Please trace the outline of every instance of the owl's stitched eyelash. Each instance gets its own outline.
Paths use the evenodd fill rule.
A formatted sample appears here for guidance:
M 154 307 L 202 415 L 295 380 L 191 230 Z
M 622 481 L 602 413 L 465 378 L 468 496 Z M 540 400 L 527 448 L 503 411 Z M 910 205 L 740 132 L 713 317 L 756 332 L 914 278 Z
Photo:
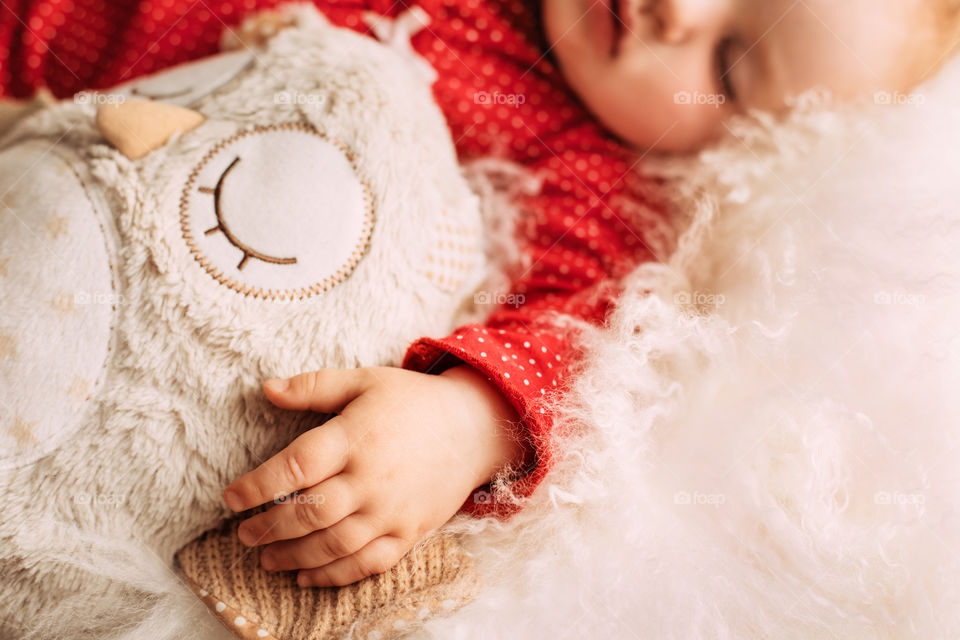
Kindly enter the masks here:
M 277 264 L 294 264 L 298 261 L 296 257 L 288 258 L 278 258 L 266 255 L 251 248 L 240 241 L 229 229 L 224 221 L 221 209 L 221 198 L 223 185 L 227 176 L 240 161 L 239 155 L 230 164 L 221 175 L 215 187 L 199 187 L 200 192 L 213 195 L 214 199 L 214 209 L 218 225 L 205 230 L 205 236 L 218 232 L 222 232 L 228 241 L 243 252 L 243 257 L 237 266 L 237 270 L 242 270 L 248 260 L 252 257 L 268 263 Z

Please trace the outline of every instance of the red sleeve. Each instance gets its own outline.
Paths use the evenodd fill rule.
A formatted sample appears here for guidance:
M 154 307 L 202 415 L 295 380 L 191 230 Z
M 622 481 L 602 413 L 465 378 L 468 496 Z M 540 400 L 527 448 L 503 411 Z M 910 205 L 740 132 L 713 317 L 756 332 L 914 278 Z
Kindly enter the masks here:
M 574 328 L 560 314 L 601 324 L 617 293 L 614 283 L 638 264 L 665 254 L 671 242 L 671 230 L 658 205 L 650 200 L 650 184 L 635 171 L 639 158 L 607 135 L 571 94 L 544 49 L 534 4 L 508 3 L 491 0 L 423 0 L 434 21 L 415 38 L 416 47 L 440 73 L 433 91 L 448 120 L 462 160 L 495 156 L 523 166 L 543 182 L 538 193 L 520 198 L 517 234 L 525 262 L 513 282 L 508 303 L 497 309 L 484 324 L 461 327 L 445 338 L 422 338 L 409 347 L 403 367 L 434 374 L 462 360 L 485 374 L 511 402 L 523 422 L 535 463 L 515 474 L 504 493 L 488 485 L 477 489 L 461 509 L 474 516 L 494 515 L 505 518 L 515 513 L 548 473 L 555 453 L 550 446 L 554 420 L 547 397 L 562 391 L 577 357 Z
M 476 517 L 490 515 L 505 518 L 518 511 L 550 470 L 553 453 L 550 443 L 554 417 L 547 399 L 563 390 L 571 365 L 578 357 L 575 345 L 576 324 L 564 320 L 564 315 L 596 324 L 602 323 L 618 292 L 614 282 L 640 262 L 654 258 L 665 230 L 662 219 L 640 193 L 630 190 L 631 176 L 625 171 L 602 191 L 596 183 L 606 172 L 581 176 L 575 168 L 582 163 L 596 163 L 598 157 L 608 164 L 609 157 L 595 148 L 596 139 L 575 130 L 552 138 L 552 144 L 562 144 L 566 151 L 529 167 L 544 180 L 540 192 L 518 202 L 524 214 L 519 223 L 521 247 L 528 260 L 502 304 L 485 323 L 463 326 L 446 338 L 422 338 L 410 346 L 402 366 L 422 372 L 437 373 L 454 364 L 467 363 L 485 374 L 508 398 L 523 421 L 529 444 L 535 452 L 533 466 L 514 474 L 505 493 L 488 484 L 476 489 L 461 510 Z
M 513 497 L 498 493 L 490 483 L 476 489 L 461 508 L 474 517 L 493 515 L 506 518 L 522 506 L 522 501 L 536 489 L 551 466 L 551 438 L 553 416 L 548 404 L 543 401 L 561 390 L 565 382 L 569 364 L 576 356 L 571 351 L 571 332 L 550 323 L 554 307 L 565 308 L 568 296 L 541 291 L 531 294 L 510 294 L 511 299 L 525 300 L 519 308 L 500 308 L 485 323 L 462 326 L 446 338 L 422 338 L 410 346 L 403 363 L 404 368 L 430 373 L 439 373 L 450 366 L 465 363 L 484 373 L 512 404 L 522 421 L 528 449 L 532 449 L 532 462 L 529 467 L 519 470 L 509 484 Z M 587 304 L 590 315 L 595 315 L 595 308 Z

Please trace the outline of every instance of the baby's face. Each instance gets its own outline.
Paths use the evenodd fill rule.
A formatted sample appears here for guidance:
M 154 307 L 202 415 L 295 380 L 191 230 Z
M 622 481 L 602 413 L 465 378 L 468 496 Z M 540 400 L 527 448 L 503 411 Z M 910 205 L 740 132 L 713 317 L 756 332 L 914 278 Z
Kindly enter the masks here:
M 568 83 L 600 121 L 624 140 L 639 147 L 667 151 L 684 151 L 698 148 L 722 132 L 724 121 L 735 113 L 756 109 L 776 111 L 784 108 L 788 99 L 812 88 L 825 88 L 841 99 L 870 95 L 877 91 L 906 91 L 936 62 L 931 55 L 919 55 L 910 36 L 927 23 L 929 0 L 542 0 L 545 32 Z

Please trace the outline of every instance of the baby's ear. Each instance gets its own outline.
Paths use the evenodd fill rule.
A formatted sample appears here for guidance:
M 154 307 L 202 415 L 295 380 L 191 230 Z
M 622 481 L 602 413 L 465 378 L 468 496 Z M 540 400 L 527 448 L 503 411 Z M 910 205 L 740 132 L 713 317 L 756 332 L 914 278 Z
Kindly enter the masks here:
M 152 151 L 162 146 L 176 133 L 183 133 L 194 129 L 204 121 L 204 116 L 193 110 L 154 101 L 129 100 L 115 104 L 103 104 L 98 110 L 96 120 L 97 125 L 104 138 L 126 156 L 134 160 L 142 158 Z

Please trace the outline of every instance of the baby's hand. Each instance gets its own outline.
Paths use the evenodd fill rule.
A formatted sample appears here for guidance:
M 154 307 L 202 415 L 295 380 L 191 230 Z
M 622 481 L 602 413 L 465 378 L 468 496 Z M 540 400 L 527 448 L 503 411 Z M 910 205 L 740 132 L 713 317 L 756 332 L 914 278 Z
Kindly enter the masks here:
M 276 506 L 243 522 L 239 528 L 240 541 L 249 546 L 266 544 L 260 560 L 266 570 L 298 570 L 299 586 L 345 585 L 392 568 L 418 540 L 453 516 L 475 488 L 486 483 L 505 464 L 520 465 L 531 451 L 517 435 L 517 413 L 485 376 L 463 364 L 436 376 L 396 368 L 328 369 L 263 384 L 268 397 L 277 407 L 340 414 L 297 438 L 287 448 L 226 487 L 223 498 L 233 511 L 241 511 L 276 500 Z

